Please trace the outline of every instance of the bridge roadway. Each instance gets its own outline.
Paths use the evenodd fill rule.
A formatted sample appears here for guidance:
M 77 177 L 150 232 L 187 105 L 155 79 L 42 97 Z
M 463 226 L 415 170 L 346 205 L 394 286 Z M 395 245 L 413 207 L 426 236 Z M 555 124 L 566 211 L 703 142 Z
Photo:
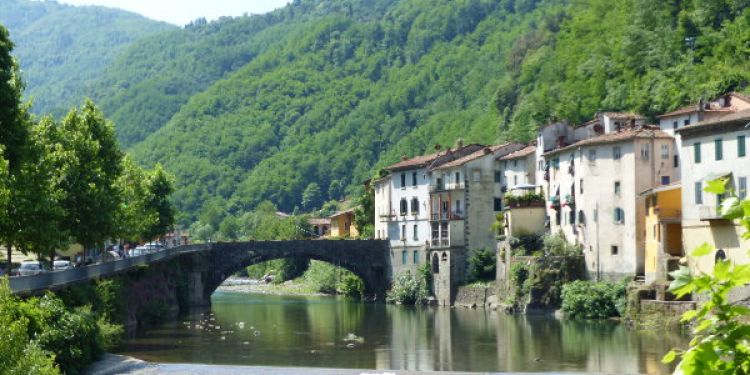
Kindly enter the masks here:
M 181 261 L 183 265 L 183 276 L 190 289 L 195 304 L 210 304 L 210 296 L 219 285 L 228 277 L 249 265 L 273 259 L 286 258 L 299 258 L 320 260 L 346 268 L 362 278 L 365 285 L 365 293 L 382 301 L 391 279 L 389 248 L 387 241 L 369 240 L 294 240 L 292 241 L 259 241 L 203 244 L 174 247 L 155 253 L 62 271 L 50 272 L 34 276 L 16 277 L 10 278 L 10 288 L 16 295 L 32 295 L 99 278 L 105 278 L 135 269 L 140 266 L 173 260 Z

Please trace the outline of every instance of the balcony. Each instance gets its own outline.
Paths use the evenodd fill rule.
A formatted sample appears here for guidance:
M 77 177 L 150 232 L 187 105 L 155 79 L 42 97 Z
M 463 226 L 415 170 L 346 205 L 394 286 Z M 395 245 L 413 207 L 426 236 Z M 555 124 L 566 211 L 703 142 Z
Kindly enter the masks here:
M 431 247 L 434 248 L 449 248 L 450 246 L 450 240 L 447 238 L 439 238 L 441 239 L 436 238 L 432 238 L 431 243 Z
M 439 221 L 458 220 L 462 220 L 464 219 L 463 212 L 459 211 L 454 211 L 452 212 L 432 213 L 430 216 L 430 220 L 433 221 Z
M 436 192 L 456 190 L 461 190 L 465 188 L 465 186 L 464 182 L 461 182 L 457 183 L 449 183 L 447 184 L 443 183 L 433 184 L 429 185 L 429 192 L 433 193 Z
M 699 219 L 702 221 L 707 221 L 726 220 L 720 213 L 719 207 L 708 205 L 697 205 Z

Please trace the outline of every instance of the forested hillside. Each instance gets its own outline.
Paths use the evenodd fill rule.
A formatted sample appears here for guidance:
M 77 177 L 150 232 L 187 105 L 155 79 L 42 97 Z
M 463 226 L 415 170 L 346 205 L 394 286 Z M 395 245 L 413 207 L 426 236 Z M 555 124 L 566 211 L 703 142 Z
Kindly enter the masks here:
M 76 7 L 60 4 L 54 1 L 0 0 L 0 22 L 9 30 L 16 47 L 13 53 L 20 61 L 27 87 L 26 96 L 34 98 L 34 110 L 38 113 L 63 114 L 72 106 L 80 103 L 82 98 L 91 94 L 90 85 L 101 76 L 105 68 L 111 64 L 113 59 L 134 41 L 145 36 L 174 28 L 168 24 L 150 20 L 131 12 L 101 7 Z
M 634 110 L 650 116 L 726 90 L 745 90 L 750 76 L 750 13 L 745 2 L 732 0 L 626 0 L 614 2 L 607 0 L 299 0 L 270 14 L 203 22 L 143 39 L 126 49 L 90 93 L 116 123 L 120 137 L 137 160 L 148 165 L 158 162 L 177 175 L 176 204 L 184 211 L 183 222 L 191 222 L 203 211 L 241 213 L 268 199 L 284 210 L 318 207 L 325 201 L 354 193 L 377 168 L 401 157 L 429 151 L 437 143 L 452 145 L 459 137 L 468 142 L 488 143 L 505 140 L 529 141 L 538 126 L 553 119 L 585 120 L 600 110 Z

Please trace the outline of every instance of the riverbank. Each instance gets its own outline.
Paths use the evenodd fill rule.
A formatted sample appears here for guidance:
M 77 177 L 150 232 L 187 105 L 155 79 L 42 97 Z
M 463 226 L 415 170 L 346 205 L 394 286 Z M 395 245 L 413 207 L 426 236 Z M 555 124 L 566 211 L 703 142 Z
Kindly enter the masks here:
M 212 365 L 177 364 L 150 363 L 132 357 L 110 354 L 106 354 L 101 360 L 93 364 L 84 374 L 89 375 L 196 375 L 200 374 L 219 375 L 243 375 L 247 374 L 262 375 L 292 375 L 296 374 L 309 375 L 348 375 L 352 374 L 361 375 L 427 375 L 448 374 L 448 372 L 426 371 L 391 370 L 345 369 L 295 367 L 240 366 Z M 481 373 L 473 372 L 457 372 L 451 371 L 450 374 L 462 375 L 493 374 L 508 374 L 510 373 L 488 372 Z
M 277 295 L 300 296 L 326 296 L 330 294 L 320 293 L 313 287 L 300 278 L 277 284 L 273 283 L 267 283 L 244 277 L 236 277 L 234 276 L 229 278 L 217 289 L 218 291 Z

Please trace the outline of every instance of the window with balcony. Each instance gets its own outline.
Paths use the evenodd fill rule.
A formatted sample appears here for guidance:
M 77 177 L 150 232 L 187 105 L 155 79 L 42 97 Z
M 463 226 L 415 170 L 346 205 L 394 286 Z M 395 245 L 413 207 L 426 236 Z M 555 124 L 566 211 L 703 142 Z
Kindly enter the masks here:
M 715 145 L 715 161 L 719 161 L 723 159 L 723 144 L 722 139 L 715 139 L 714 143 Z
M 743 135 L 739 135 L 741 136 L 737 136 L 737 153 L 738 157 L 745 157 L 746 155 L 746 137 Z

